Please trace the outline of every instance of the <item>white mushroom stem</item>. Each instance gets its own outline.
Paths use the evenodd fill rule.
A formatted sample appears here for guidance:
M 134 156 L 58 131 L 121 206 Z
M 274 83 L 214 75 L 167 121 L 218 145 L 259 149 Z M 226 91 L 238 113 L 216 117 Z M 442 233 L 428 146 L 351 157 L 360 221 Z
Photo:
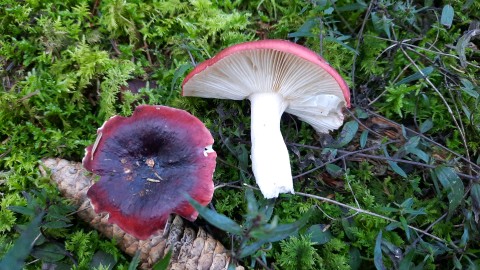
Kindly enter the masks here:
M 257 183 L 261 191 L 265 198 L 271 198 L 278 197 L 279 193 L 294 193 L 289 156 L 288 151 L 280 131 L 280 118 L 288 105 L 280 94 L 268 92 L 258 93 L 249 96 L 251 103 L 251 140 L 252 146 L 251 151 L 252 169 Z

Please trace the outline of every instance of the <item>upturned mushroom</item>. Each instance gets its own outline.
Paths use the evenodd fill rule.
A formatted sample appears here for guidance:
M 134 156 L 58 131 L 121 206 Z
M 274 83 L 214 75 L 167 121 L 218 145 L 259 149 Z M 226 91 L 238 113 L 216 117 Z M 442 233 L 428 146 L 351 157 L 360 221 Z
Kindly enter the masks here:
M 131 117 L 113 116 L 97 132 L 97 139 L 94 144 L 86 148 L 86 154 L 82 162 L 85 168 L 101 177 L 99 181 L 89 188 L 87 195 L 97 213 L 104 212 L 109 213 L 109 222 L 115 223 L 126 232 L 140 239 L 145 239 L 157 231 L 163 229 L 171 213 L 175 213 L 191 221 L 197 219 L 198 213 L 188 201 L 186 194 L 204 206 L 212 200 L 214 187 L 212 178 L 216 163 L 216 153 L 212 150 L 213 138 L 208 130 L 200 120 L 185 111 L 164 106 L 155 106 L 143 105 L 137 107 Z
M 293 182 L 288 151 L 280 130 L 280 119 L 283 112 L 287 112 L 310 124 L 318 132 L 325 133 L 340 127 L 343 122 L 342 108 L 350 105 L 350 93 L 347 84 L 337 72 L 323 59 L 314 52 L 304 47 L 285 40 L 262 40 L 237 44 L 222 51 L 214 57 L 198 65 L 187 75 L 182 84 L 182 92 L 184 96 L 190 96 L 238 100 L 249 99 L 251 103 L 251 151 L 252 169 L 257 183 L 265 198 L 271 198 L 278 197 L 279 193 L 294 193 Z

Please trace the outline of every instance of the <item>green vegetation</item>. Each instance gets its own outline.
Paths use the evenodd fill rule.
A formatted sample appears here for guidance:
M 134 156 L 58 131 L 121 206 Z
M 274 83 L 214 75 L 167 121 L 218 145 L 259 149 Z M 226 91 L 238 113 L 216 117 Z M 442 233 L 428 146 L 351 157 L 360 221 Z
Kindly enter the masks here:
M 480 1 L 436 1 L 270 0 L 241 1 L 177 0 L 61 0 L 0 0 L 0 259 L 0 269 L 15 262 L 27 269 L 53 268 L 102 269 L 115 265 L 115 269 L 127 269 L 137 262 L 117 250 L 114 241 L 103 237 L 76 218 L 68 203 L 38 170 L 38 161 L 45 157 L 59 157 L 80 162 L 86 146 L 94 142 L 97 128 L 113 114 L 129 115 L 137 104 L 161 104 L 185 109 L 203 120 L 214 136 L 218 162 L 214 178 L 217 188 L 211 205 L 216 211 L 205 209 L 200 211 L 204 219 L 223 230 L 217 237 L 232 249 L 236 262 L 254 269 L 477 269 L 480 264 L 479 228 L 480 202 L 480 38 Z M 248 103 L 180 97 L 180 83 L 194 64 L 210 58 L 222 49 L 240 42 L 265 38 L 289 39 L 316 51 L 344 76 L 351 89 L 353 107 L 346 111 L 346 125 L 331 135 L 317 135 L 310 126 L 287 114 L 282 119 L 282 131 L 291 155 L 296 194 L 285 194 L 270 202 L 260 199 L 249 165 L 249 108 Z M 127 90 L 143 80 L 140 91 Z

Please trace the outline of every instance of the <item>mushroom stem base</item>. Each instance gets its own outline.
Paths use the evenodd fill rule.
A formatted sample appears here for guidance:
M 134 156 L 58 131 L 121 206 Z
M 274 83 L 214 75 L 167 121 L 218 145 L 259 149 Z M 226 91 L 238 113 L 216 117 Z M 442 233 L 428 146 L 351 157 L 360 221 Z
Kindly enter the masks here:
M 252 169 L 257 183 L 261 191 L 265 198 L 271 198 L 278 197 L 279 193 L 294 193 L 289 156 L 288 151 L 280 131 L 280 119 L 287 105 L 282 96 L 276 93 L 257 93 L 250 96 L 251 106 L 251 137 L 252 147 L 251 151 Z

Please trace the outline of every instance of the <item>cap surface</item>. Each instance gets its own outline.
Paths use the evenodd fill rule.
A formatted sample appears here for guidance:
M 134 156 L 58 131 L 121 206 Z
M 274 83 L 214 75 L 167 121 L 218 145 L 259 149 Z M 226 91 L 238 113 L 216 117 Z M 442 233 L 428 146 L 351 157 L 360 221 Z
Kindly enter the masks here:
M 212 179 L 216 163 L 216 154 L 211 148 L 214 139 L 200 120 L 185 111 L 163 106 L 142 105 L 137 107 L 131 117 L 114 116 L 98 129 L 96 143 L 86 148 L 86 154 L 82 162 L 86 169 L 101 176 L 100 181 L 96 183 L 88 190 L 87 194 L 96 212 L 109 212 L 109 222 L 114 223 L 128 233 L 140 239 L 146 239 L 157 231 L 163 229 L 171 213 L 176 213 L 191 221 L 195 220 L 198 214 L 188 202 L 185 193 L 203 205 L 208 204 L 212 199 L 214 187 Z
M 239 100 L 247 98 L 254 93 L 263 92 L 275 92 L 283 96 L 288 104 L 286 111 L 297 116 L 310 124 L 320 132 L 327 132 L 340 126 L 343 122 L 343 114 L 340 109 L 345 106 L 350 106 L 350 92 L 346 83 L 338 73 L 321 57 L 306 47 L 284 40 L 262 40 L 237 44 L 222 51 L 214 57 L 198 65 L 185 79 L 182 84 L 184 96 L 195 96 L 207 98 L 217 98 Z

